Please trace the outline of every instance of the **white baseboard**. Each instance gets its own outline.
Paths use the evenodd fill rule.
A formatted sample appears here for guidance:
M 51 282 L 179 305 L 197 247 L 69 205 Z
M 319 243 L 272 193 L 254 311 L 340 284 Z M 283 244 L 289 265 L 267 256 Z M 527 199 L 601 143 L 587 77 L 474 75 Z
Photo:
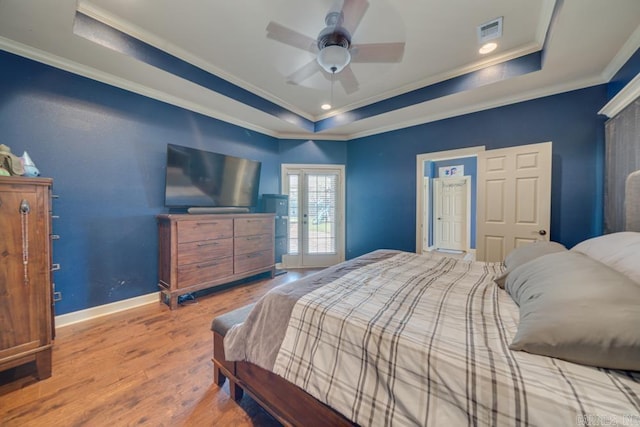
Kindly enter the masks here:
M 148 294 L 128 299 L 86 309 L 61 315 L 55 317 L 55 323 L 56 329 L 78 323 L 108 315 L 155 302 L 159 303 L 159 292 Z

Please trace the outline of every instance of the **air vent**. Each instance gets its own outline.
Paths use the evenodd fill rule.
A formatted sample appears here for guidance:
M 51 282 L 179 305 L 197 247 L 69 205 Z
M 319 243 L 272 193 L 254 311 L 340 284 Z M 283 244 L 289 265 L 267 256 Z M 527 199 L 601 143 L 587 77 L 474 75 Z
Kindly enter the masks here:
M 494 39 L 502 37 L 502 32 L 503 16 L 495 19 L 478 26 L 478 39 L 480 44 L 481 44 Z

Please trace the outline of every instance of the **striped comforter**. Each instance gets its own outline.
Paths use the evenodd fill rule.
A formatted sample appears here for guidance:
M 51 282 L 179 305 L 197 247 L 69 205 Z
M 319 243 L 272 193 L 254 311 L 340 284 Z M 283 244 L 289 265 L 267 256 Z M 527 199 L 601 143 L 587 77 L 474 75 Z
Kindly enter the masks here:
M 362 426 L 457 425 L 553 426 L 586 425 L 640 425 L 640 374 L 587 367 L 551 358 L 508 350 L 508 346 L 516 332 L 519 315 L 518 308 L 507 294 L 492 282 L 492 278 L 501 272 L 501 264 L 470 262 L 440 256 L 401 253 L 355 270 L 301 297 L 295 304 L 272 370 Z

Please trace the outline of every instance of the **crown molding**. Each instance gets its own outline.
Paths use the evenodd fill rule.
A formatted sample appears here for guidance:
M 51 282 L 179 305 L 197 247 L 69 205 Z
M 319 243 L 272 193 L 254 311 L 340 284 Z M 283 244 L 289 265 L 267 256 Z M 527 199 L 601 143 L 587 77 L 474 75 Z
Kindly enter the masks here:
M 360 138 L 398 130 L 415 126 L 464 115 L 509 105 L 544 97 L 586 88 L 605 83 L 600 77 L 595 77 L 578 81 L 527 92 L 511 97 L 505 97 L 488 102 L 446 111 L 436 114 L 422 116 L 418 119 L 399 122 L 390 125 L 355 133 L 348 135 L 348 140 Z
M 640 97 L 640 73 L 638 73 L 628 84 L 605 105 L 598 113 L 604 115 L 609 118 L 616 116 L 621 111 Z
M 236 118 L 225 114 L 217 110 L 203 106 L 149 87 L 133 82 L 76 62 L 0 36 L 0 49 L 41 63 L 119 88 L 207 116 L 250 130 L 273 137 L 278 137 L 274 131 Z
M 558 4 L 559 7 L 559 2 L 562 2 L 564 0 L 545 0 L 541 6 L 540 19 L 538 20 L 538 24 L 536 32 L 536 40 L 539 46 L 545 46 L 547 36 L 549 35 L 549 31 L 552 24 L 552 20 L 555 18 L 554 13 L 556 10 Z
M 285 140 L 289 139 L 294 140 L 303 140 L 326 141 L 347 141 L 350 139 L 348 134 L 333 134 L 311 133 L 297 133 L 279 132 L 276 134 L 276 138 Z
M 620 49 L 609 64 L 605 68 L 602 73 L 603 80 L 609 82 L 631 57 L 640 46 L 640 24 Z
M 495 65 L 499 64 L 531 54 L 540 50 L 542 48 L 536 43 L 532 43 L 519 49 L 515 50 L 478 62 L 443 73 L 405 85 L 396 89 L 379 94 L 345 106 L 317 116 L 314 120 L 319 121 L 354 110 L 404 94 L 412 91 L 421 89 L 453 78 L 458 77 Z
M 229 82 L 258 96 L 276 104 L 294 113 L 311 121 L 316 121 L 316 118 L 312 115 L 262 89 L 232 75 L 170 42 L 138 27 L 129 22 L 94 5 L 86 2 L 80 1 L 78 4 L 77 11 L 105 24 L 136 39 L 148 44 L 171 55 Z

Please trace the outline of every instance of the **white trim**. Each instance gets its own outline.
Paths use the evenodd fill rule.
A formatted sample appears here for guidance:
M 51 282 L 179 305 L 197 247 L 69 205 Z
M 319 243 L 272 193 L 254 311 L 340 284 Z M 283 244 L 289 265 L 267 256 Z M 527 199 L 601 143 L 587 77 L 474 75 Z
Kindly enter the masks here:
M 540 50 L 541 46 L 534 42 L 524 46 L 519 49 L 507 52 L 503 54 L 491 57 L 456 69 L 450 70 L 440 74 L 416 81 L 400 87 L 381 93 L 372 96 L 319 115 L 315 120 L 321 120 L 338 115 L 379 102 L 420 89 L 477 71 L 531 54 Z
M 167 53 L 184 61 L 200 68 L 231 83 L 257 95 L 305 118 L 312 121 L 316 120 L 312 115 L 260 88 L 236 77 L 230 74 L 186 50 L 179 47 L 156 35 L 144 30 L 128 21 L 103 9 L 85 1 L 79 1 L 77 11 L 78 11 L 104 24 Z
M 601 109 L 598 113 L 611 118 L 615 116 L 627 106 L 640 97 L 640 73 L 638 73 L 632 80 Z
M 603 81 L 610 81 L 615 75 L 633 55 L 640 45 L 640 25 L 636 29 L 620 49 L 613 59 L 602 72 Z
M 295 164 L 283 163 L 281 166 L 281 175 L 280 188 L 282 194 L 288 194 L 288 181 L 287 176 L 289 172 L 312 170 L 323 170 L 338 171 L 340 179 L 339 185 L 337 202 L 339 207 L 336 212 L 336 251 L 339 262 L 345 261 L 346 243 L 346 166 L 342 164 Z M 288 255 L 283 255 L 283 263 L 285 268 L 300 268 L 313 267 L 310 265 L 302 265 L 301 256 L 303 252 L 301 236 L 301 218 L 298 218 L 299 224 L 299 254 L 290 256 Z M 298 206 L 299 217 L 301 212 L 301 206 Z
M 531 91 L 517 94 L 513 96 L 492 100 L 482 103 L 468 105 L 453 109 L 446 109 L 436 114 L 425 114 L 417 118 L 404 121 L 397 121 L 390 125 L 375 127 L 365 130 L 352 133 L 348 135 L 348 140 L 356 139 L 407 128 L 433 122 L 464 115 L 528 101 L 590 87 L 602 84 L 607 82 L 599 76 L 595 77 L 590 77 L 579 81 L 564 83 L 550 87 L 537 88 Z M 376 119 L 376 115 L 362 120 Z M 315 138 L 321 137 L 321 133 L 315 134 Z M 280 133 L 279 137 L 284 138 L 285 133 Z
M 86 309 L 57 316 L 55 318 L 55 323 L 56 329 L 93 319 L 105 316 L 152 303 L 159 303 L 159 292 L 153 293 L 115 302 Z
M 416 250 L 417 253 L 425 253 L 424 247 L 429 247 L 429 243 L 428 214 L 426 215 L 424 214 L 430 212 L 431 208 L 428 197 L 425 198 L 423 198 L 423 211 L 421 212 L 422 216 L 418 222 L 417 228 L 421 230 L 422 246 L 421 250 Z M 422 190 L 422 194 L 429 194 L 430 190 L 430 186 L 431 178 L 424 176 L 424 172 L 423 170 L 422 183 L 423 181 Z
M 0 49 L 53 67 L 131 92 L 194 112 L 273 137 L 278 138 L 278 133 L 272 130 L 230 116 L 221 112 L 164 92 L 131 81 L 64 58 L 0 36 Z
M 422 182 L 424 177 L 424 161 L 428 161 L 446 160 L 455 158 L 470 157 L 477 156 L 479 152 L 485 151 L 485 146 L 475 146 L 467 148 L 420 154 L 416 155 L 416 183 Z M 416 185 L 416 253 L 422 253 L 424 249 L 422 243 L 423 238 L 426 238 L 428 243 L 428 223 L 424 236 L 422 231 L 424 226 L 423 221 L 424 216 L 423 207 L 423 187 L 420 185 Z M 470 237 L 468 241 L 468 246 L 470 246 Z M 469 188 L 469 195 L 472 189 Z M 470 202 L 469 207 L 470 210 Z M 470 234 L 470 226 L 469 231 Z
M 556 8 L 556 5 L 559 0 L 547 0 L 543 2 L 541 7 L 540 18 L 538 21 L 538 25 L 536 29 L 536 34 L 535 39 L 539 45 L 539 46 L 543 47 L 547 41 L 546 38 L 548 36 L 552 21 L 554 18 L 554 12 Z

